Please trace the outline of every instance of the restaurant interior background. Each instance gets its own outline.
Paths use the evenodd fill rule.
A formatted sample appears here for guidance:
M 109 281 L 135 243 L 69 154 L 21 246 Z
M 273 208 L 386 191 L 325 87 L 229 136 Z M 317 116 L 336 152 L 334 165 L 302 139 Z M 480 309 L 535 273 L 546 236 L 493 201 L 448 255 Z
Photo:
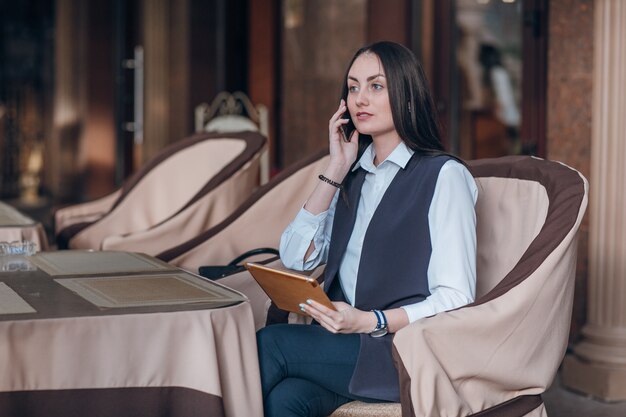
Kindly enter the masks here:
M 590 177 L 594 20 L 594 0 L 87 0 L 4 0 L 0 2 L 0 198 L 41 219 L 49 227 L 51 209 L 75 202 L 89 200 L 108 194 L 158 150 L 194 133 L 194 110 L 200 103 L 209 103 L 221 91 L 241 91 L 269 109 L 269 137 L 272 174 L 327 145 L 327 120 L 337 106 L 346 64 L 356 49 L 369 42 L 386 39 L 403 43 L 420 57 L 432 86 L 448 150 L 467 159 L 527 154 L 562 161 Z M 586 319 L 589 221 L 585 219 L 580 229 L 576 290 L 570 342 L 578 341 Z
M 564 50 L 549 50 L 560 21 L 580 9 L 583 25 L 578 35 L 582 46 L 590 47 L 589 1 L 503 0 L 211 0 L 28 0 L 2 3 L 0 55 L 0 140 L 1 156 L 0 193 L 3 200 L 17 200 L 19 207 L 37 215 L 60 205 L 97 198 L 114 190 L 139 166 L 165 146 L 194 133 L 194 107 L 212 100 L 220 91 L 244 91 L 253 102 L 268 106 L 270 154 L 273 173 L 326 146 L 327 121 L 337 105 L 346 65 L 356 48 L 373 41 L 385 39 L 401 42 L 420 56 L 433 89 L 448 150 L 467 159 L 524 153 L 566 161 L 585 173 L 588 162 L 578 154 L 589 145 L 582 142 L 565 154 L 559 148 L 559 134 L 546 125 L 548 97 L 558 86 L 547 87 L 550 73 L 558 74 Z M 142 100 L 143 120 L 135 120 L 136 100 Z M 585 56 L 580 68 L 590 76 L 590 56 Z M 576 124 L 589 131 L 589 114 Z M 582 102 L 576 113 L 591 111 Z M 144 131 L 137 141 L 136 127 Z M 553 115 L 553 125 L 560 122 L 558 115 Z M 583 309 L 574 314 L 580 322 Z M 137 86 L 138 75 L 144 80 Z

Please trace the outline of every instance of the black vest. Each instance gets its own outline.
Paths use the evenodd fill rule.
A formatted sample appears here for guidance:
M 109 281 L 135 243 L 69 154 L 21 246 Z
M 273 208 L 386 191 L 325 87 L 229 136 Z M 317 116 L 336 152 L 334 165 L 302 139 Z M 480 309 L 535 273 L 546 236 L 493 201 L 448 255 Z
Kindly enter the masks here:
M 431 254 L 431 246 L 428 215 L 440 168 L 451 158 L 447 156 L 425 157 L 415 153 L 411 158 L 404 169 L 400 169 L 388 187 L 368 226 L 365 236 L 359 265 L 355 296 L 355 307 L 362 310 L 390 309 L 423 301 L 429 294 L 427 271 Z M 361 346 L 357 363 L 350 385 L 350 392 L 356 395 L 392 401 L 399 401 L 398 375 L 392 361 L 391 350 L 392 334 L 382 338 L 372 338 L 364 333 L 361 337 Z M 332 300 L 346 300 L 339 285 L 338 272 L 356 220 L 356 214 L 363 184 L 367 172 L 362 167 L 348 176 L 345 183 L 346 198 L 340 195 L 336 207 L 325 275 L 325 288 Z

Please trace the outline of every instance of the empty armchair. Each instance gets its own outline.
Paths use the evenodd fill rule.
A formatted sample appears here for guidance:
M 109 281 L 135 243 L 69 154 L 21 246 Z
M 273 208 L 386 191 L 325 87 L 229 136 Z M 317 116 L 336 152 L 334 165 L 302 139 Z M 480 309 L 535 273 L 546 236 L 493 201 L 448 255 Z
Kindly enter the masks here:
M 202 103 L 195 108 L 195 132 L 213 132 L 258 131 L 268 139 L 268 146 L 271 142 L 269 135 L 269 116 L 267 107 L 262 104 L 254 105 L 245 93 L 238 91 L 233 93 L 221 92 L 214 98 L 211 104 Z M 269 181 L 269 145 L 261 157 L 261 185 Z
M 281 234 L 305 202 L 313 188 L 319 180 L 318 175 L 328 163 L 327 152 L 322 152 L 291 166 L 259 189 L 223 222 L 187 241 L 157 255 L 160 259 L 193 272 L 197 272 L 200 266 L 211 265 L 225 265 L 242 254 L 257 248 L 278 248 Z M 269 306 L 269 299 L 247 271 L 225 277 L 220 282 L 245 294 L 250 300 L 257 330 L 265 325 Z M 273 265 L 281 263 L 277 260 Z M 263 255 L 264 260 L 269 255 Z
M 219 222 L 227 216 L 259 186 L 259 160 L 265 146 L 265 138 L 254 131 L 224 134 L 212 133 L 198 134 L 173 144 L 162 151 L 125 182 L 121 190 L 103 200 L 100 210 L 106 212 L 93 220 L 74 223 L 61 229 L 57 227 L 57 241 L 60 248 L 85 249 L 122 249 L 140 251 L 146 253 L 157 253 L 187 239 L 186 232 L 193 236 Z M 148 231 L 156 227 L 159 233 L 148 234 L 149 240 L 133 237 L 138 233 Z M 68 216 L 59 213 L 56 218 L 63 219 Z
M 212 228 L 179 245 L 157 255 L 162 260 L 191 271 L 197 271 L 201 265 L 224 265 L 243 253 L 253 249 L 264 247 L 278 248 L 280 237 L 284 228 L 288 225 L 307 199 L 311 190 L 319 180 L 317 176 L 328 162 L 326 153 L 319 153 L 288 168 L 259 189 L 224 221 Z

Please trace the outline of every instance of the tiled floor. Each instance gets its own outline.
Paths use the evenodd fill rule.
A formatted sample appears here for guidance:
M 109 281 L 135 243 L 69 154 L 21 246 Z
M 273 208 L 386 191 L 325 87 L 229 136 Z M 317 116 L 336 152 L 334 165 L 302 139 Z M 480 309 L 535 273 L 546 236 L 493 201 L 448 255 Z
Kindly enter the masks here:
M 563 387 L 558 376 L 551 387 L 543 396 L 547 411 L 549 417 L 626 417 L 626 401 L 622 402 L 610 403 L 605 402 L 594 399 L 579 393 L 575 393 Z

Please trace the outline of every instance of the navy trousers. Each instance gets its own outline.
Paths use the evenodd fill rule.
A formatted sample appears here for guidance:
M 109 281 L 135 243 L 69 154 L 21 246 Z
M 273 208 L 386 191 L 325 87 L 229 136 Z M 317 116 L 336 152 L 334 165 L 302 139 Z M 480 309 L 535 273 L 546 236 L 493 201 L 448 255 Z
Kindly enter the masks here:
M 371 402 L 375 400 L 355 396 L 349 393 L 348 388 L 358 355 L 360 346 L 360 338 L 358 334 L 332 334 L 319 325 L 298 325 L 278 324 L 263 328 L 257 332 L 257 338 L 265 417 L 326 417 L 343 404 L 352 400 Z

